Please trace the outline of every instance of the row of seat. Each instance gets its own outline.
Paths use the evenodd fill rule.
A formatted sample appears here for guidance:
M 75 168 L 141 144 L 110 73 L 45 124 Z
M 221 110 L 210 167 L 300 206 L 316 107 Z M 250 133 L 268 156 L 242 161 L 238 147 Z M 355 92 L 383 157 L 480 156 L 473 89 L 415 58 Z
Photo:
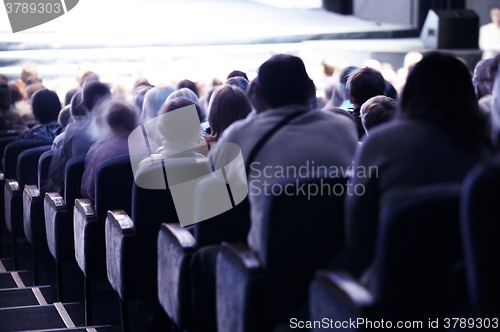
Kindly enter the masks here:
M 86 279 L 86 324 L 92 325 L 91 280 L 96 277 L 106 277 L 122 300 L 123 329 L 127 330 L 126 302 L 138 298 L 157 299 L 177 328 L 190 330 L 196 317 L 193 311 L 190 260 L 195 251 L 208 245 L 224 243 L 217 261 L 217 323 L 219 331 L 267 331 L 299 314 L 304 303 L 309 302 L 308 311 L 310 320 L 320 320 L 326 317 L 340 321 L 359 317 L 401 319 L 448 317 L 454 314 L 470 315 L 469 304 L 477 315 L 498 314 L 500 301 L 497 269 L 500 247 L 494 243 L 499 231 L 494 202 L 500 195 L 500 166 L 495 162 L 479 166 L 468 176 L 463 186 L 454 183 L 412 189 L 402 193 L 385 207 L 381 215 L 376 259 L 368 287 L 343 272 L 324 270 L 343 244 L 343 196 L 331 195 L 279 195 L 266 197 L 262 234 L 262 251 L 253 253 L 245 244 L 250 223 L 248 199 L 221 215 L 186 228 L 179 226 L 174 204 L 168 190 L 152 190 L 139 187 L 136 182 L 162 171 L 163 167 L 189 167 L 192 161 L 179 159 L 170 166 L 168 160 L 146 166 L 133 177 L 129 155 L 104 161 L 97 169 L 95 203 L 79 197 L 85 156 L 73 157 L 66 165 L 64 195 L 43 191 L 51 156 L 48 145 L 38 141 L 39 146 L 26 150 L 15 157 L 17 173 L 9 171 L 14 148 L 22 143 L 14 142 L 7 145 L 4 155 L 5 192 L 4 209 L 5 220 L 13 237 L 25 236 L 32 245 L 35 258 L 39 247 L 46 245 L 58 264 L 58 297 L 63 300 L 61 262 L 76 260 Z M 323 174 L 299 179 L 279 179 L 280 187 L 314 183 L 345 184 L 346 179 L 332 179 Z

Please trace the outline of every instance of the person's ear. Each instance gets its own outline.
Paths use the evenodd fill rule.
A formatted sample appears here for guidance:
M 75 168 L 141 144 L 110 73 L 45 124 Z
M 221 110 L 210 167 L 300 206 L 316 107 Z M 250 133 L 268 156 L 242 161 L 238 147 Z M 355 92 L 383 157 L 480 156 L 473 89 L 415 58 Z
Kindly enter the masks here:
M 350 93 L 348 94 L 349 98 L 349 101 L 354 105 L 356 104 L 355 100 L 352 94 Z

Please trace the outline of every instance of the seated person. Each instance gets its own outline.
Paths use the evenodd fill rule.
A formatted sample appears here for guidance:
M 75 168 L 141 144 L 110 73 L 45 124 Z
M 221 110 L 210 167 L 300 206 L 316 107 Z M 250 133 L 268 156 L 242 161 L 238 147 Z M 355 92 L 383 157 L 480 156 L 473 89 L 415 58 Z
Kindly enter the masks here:
M 54 91 L 43 89 L 43 90 L 36 91 L 32 97 L 32 104 L 33 114 L 35 118 L 40 124 L 25 132 L 18 136 L 18 140 L 25 139 L 35 139 L 53 142 L 54 138 L 60 133 L 61 128 L 57 121 L 58 116 L 61 109 L 61 103 L 57 95 Z
M 108 136 L 101 139 L 92 145 L 86 156 L 84 172 L 82 177 L 81 192 L 82 196 L 90 198 L 93 202 L 95 199 L 95 180 L 97 168 L 102 161 L 115 157 L 129 154 L 128 143 L 129 134 L 135 129 L 137 122 L 136 111 L 134 106 L 124 102 L 118 101 L 111 104 L 106 119 L 111 132 Z
M 349 268 L 353 274 L 360 275 L 370 267 L 373 262 L 377 235 L 379 213 L 387 202 L 402 190 L 424 185 L 451 182 L 460 182 L 472 167 L 491 152 L 486 119 L 479 109 L 468 69 L 462 62 L 451 55 L 433 52 L 424 56 L 410 72 L 400 99 L 400 106 L 396 119 L 372 129 L 358 150 L 354 162 L 354 177 L 351 184 L 364 189 L 362 195 L 346 195 L 346 242 L 350 257 L 349 261 L 355 266 Z M 356 170 L 369 170 L 360 176 Z
M 238 87 L 225 84 L 218 87 L 213 94 L 209 106 L 209 113 L 208 120 L 211 130 L 211 134 L 205 137 L 205 142 L 208 144 L 201 144 L 198 151 L 205 155 L 207 152 L 207 148 L 210 149 L 210 142 L 216 142 L 227 127 L 237 120 L 244 119 L 252 110 L 250 102 L 245 92 Z
M 85 83 L 82 93 L 76 93 L 72 99 L 71 104 L 71 112 L 72 122 L 67 125 L 65 132 L 64 141 L 60 149 L 55 149 L 52 159 L 49 171 L 49 178 L 54 185 L 62 186 L 64 182 L 65 168 L 66 162 L 73 157 L 84 154 L 86 154 L 92 144 L 99 139 L 102 132 L 96 123 L 99 118 L 98 109 L 100 104 L 110 96 L 110 90 L 105 84 L 95 81 Z
M 364 129 L 365 129 L 366 135 L 369 135 L 369 130 L 374 127 L 386 122 L 390 121 L 394 117 L 397 108 L 397 104 L 394 99 L 384 96 L 377 96 L 371 98 L 364 103 L 361 107 L 360 111 L 360 115 Z

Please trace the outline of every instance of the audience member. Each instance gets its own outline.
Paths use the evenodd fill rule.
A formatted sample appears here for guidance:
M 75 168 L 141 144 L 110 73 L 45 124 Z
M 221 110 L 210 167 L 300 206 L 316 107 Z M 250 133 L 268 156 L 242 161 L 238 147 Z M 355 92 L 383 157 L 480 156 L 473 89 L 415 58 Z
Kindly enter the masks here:
M 240 88 L 243 92 L 247 92 L 249 84 L 250 84 L 248 80 L 243 77 L 232 77 L 228 79 L 227 80 L 225 84 L 233 86 Z
M 351 66 L 343 69 L 340 74 L 339 80 L 335 85 L 333 89 L 331 102 L 334 107 L 339 107 L 345 110 L 353 107 L 352 103 L 350 102 L 346 87 L 347 81 L 352 72 L 354 72 L 358 67 Z
M 377 96 L 369 99 L 362 105 L 360 111 L 360 115 L 364 129 L 365 129 L 366 135 L 369 135 L 369 130 L 381 124 L 392 120 L 396 112 L 397 104 L 394 99 L 384 96 Z
M 251 165 L 247 165 L 250 174 L 228 174 L 227 176 L 249 177 L 249 199 L 251 207 L 251 228 L 248 235 L 248 244 L 252 250 L 259 251 L 262 214 L 262 206 L 265 189 L 263 183 L 265 178 L 268 184 L 274 180 L 273 171 L 269 178 L 262 175 L 263 168 L 292 167 L 310 169 L 312 161 L 317 165 L 347 167 L 351 164 L 357 142 L 357 136 L 354 123 L 346 117 L 328 112 L 309 110 L 309 101 L 315 94 L 315 86 L 307 74 L 302 60 L 293 56 L 280 54 L 272 57 L 259 68 L 258 75 L 250 87 L 248 95 L 257 113 L 253 116 L 234 123 L 225 130 L 219 141 L 233 143 L 239 146 L 244 159 L 248 164 L 248 159 L 258 141 L 286 119 L 289 122 L 279 129 L 262 147 Z M 215 261 L 219 248 L 215 246 L 208 246 L 195 253 L 191 262 L 196 322 L 200 331 L 215 331 Z M 215 164 L 222 165 L 231 157 L 220 154 L 213 156 Z M 210 184 L 210 179 L 202 184 L 200 191 L 211 191 L 204 184 Z
M 241 77 L 248 81 L 250 81 L 249 80 L 245 72 L 238 70 L 234 70 L 227 76 L 227 80 L 234 77 Z
M 205 137 L 206 144 L 201 144 L 198 149 L 200 153 L 205 155 L 210 149 L 210 142 L 217 142 L 220 137 L 227 127 L 237 120 L 244 119 L 252 110 L 249 100 L 244 91 L 238 87 L 225 84 L 218 87 L 213 94 L 210 103 L 208 120 L 210 127 L 210 134 Z
M 44 140 L 52 143 L 54 139 L 60 132 L 61 128 L 57 121 L 58 116 L 61 109 L 61 103 L 55 91 L 45 89 L 44 90 L 40 90 L 35 93 L 32 98 L 32 106 L 34 117 L 40 124 L 25 132 L 18 136 L 18 140 L 25 139 L 35 139 Z
M 187 79 L 184 79 L 178 83 L 177 88 L 179 90 L 185 88 L 189 89 L 190 90 L 199 98 L 198 88 L 197 87 L 195 83 Z
M 356 122 L 359 139 L 363 136 L 365 132 L 361 122 L 360 113 L 360 108 L 362 104 L 372 97 L 379 95 L 384 95 L 386 87 L 386 82 L 380 72 L 370 67 L 365 67 L 356 70 L 350 75 L 347 81 L 346 87 L 349 98 L 353 105 L 354 105 L 353 116 Z
M 21 129 L 25 128 L 25 122 L 19 114 L 15 112 L 10 112 L 11 102 L 11 93 L 8 84 L 6 80 L 0 78 L 0 130 L 4 130 Z
M 487 122 L 479 109 L 468 70 L 459 60 L 450 55 L 433 52 L 428 54 L 411 70 L 400 100 L 400 109 L 395 120 L 372 129 L 355 155 L 353 187 L 363 188 L 362 195 L 346 196 L 346 244 L 351 255 L 350 260 L 352 272 L 359 275 L 372 264 L 377 233 L 379 213 L 386 202 L 400 191 L 412 187 L 437 183 L 462 181 L 466 173 L 483 157 L 489 154 L 489 139 L 487 133 Z M 361 176 L 357 173 L 360 169 L 365 169 L 365 174 Z
M 64 107 L 63 108 L 59 113 L 57 120 L 58 123 L 61 128 L 61 130 L 60 134 L 55 137 L 53 141 L 52 148 L 52 150 L 56 149 L 61 147 L 64 141 L 65 131 L 65 129 L 71 116 L 71 114 L 70 109 L 71 109 L 70 105 Z
M 92 81 L 85 84 L 82 92 L 76 93 L 72 99 L 71 104 L 71 112 L 72 122 L 67 125 L 65 132 L 64 141 L 60 149 L 55 149 L 53 155 L 49 171 L 49 178 L 54 185 L 61 186 L 64 182 L 64 175 L 66 162 L 73 157 L 84 154 L 86 154 L 92 144 L 99 139 L 103 129 L 96 125 L 99 115 L 92 115 L 97 107 L 99 105 L 110 96 L 110 89 L 104 84 L 96 81 Z
M 90 148 L 85 159 L 85 165 L 81 187 L 81 193 L 83 197 L 87 197 L 94 201 L 95 199 L 95 183 L 96 171 L 99 164 L 105 160 L 122 155 L 127 155 L 129 151 L 128 146 L 128 138 L 130 134 L 135 128 L 137 124 L 137 112 L 133 105 L 119 101 L 114 101 L 110 103 L 106 119 L 111 130 L 110 135 L 94 143 Z

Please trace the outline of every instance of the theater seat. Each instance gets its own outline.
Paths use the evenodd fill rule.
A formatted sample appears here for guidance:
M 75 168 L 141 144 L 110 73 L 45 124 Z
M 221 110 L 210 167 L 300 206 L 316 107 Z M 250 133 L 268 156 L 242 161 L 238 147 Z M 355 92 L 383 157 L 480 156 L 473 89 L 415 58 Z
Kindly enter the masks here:
M 103 161 L 96 170 L 95 203 L 86 198 L 76 200 L 74 210 L 74 233 L 75 255 L 76 260 L 85 277 L 86 326 L 92 325 L 91 292 L 91 278 L 97 278 L 106 277 L 105 227 L 105 222 L 108 210 L 122 209 L 129 215 L 131 210 L 133 175 L 129 156 L 125 155 Z
M 209 245 L 219 244 L 223 241 L 238 242 L 245 242 L 250 225 L 250 209 L 247 197 L 234 208 L 210 219 L 194 224 L 192 228 L 193 235 L 188 229 L 175 224 L 162 224 L 158 239 L 158 297 L 161 305 L 172 320 L 182 329 L 189 329 L 192 319 L 191 305 L 190 260 L 192 255 L 197 249 Z
M 79 155 L 68 160 L 65 170 L 64 199 L 58 192 L 49 192 L 45 193 L 44 204 L 44 212 L 47 242 L 50 252 L 56 261 L 58 297 L 59 301 L 63 301 L 62 273 L 61 264 L 68 261 L 74 261 L 74 243 L 73 220 L 73 209 L 76 198 L 80 197 L 81 183 L 84 167 L 85 155 Z
M 466 177 L 463 184 L 461 200 L 461 229 L 464 246 L 464 253 L 466 261 L 467 280 L 469 297 L 473 310 L 477 317 L 500 317 L 500 271 L 499 267 L 500 261 L 500 212 L 497 205 L 500 200 L 500 161 L 498 157 L 475 167 Z
M 340 321 L 359 318 L 371 321 L 389 320 L 395 324 L 399 321 L 422 321 L 426 329 L 429 320 L 440 319 L 441 325 L 444 318 L 454 317 L 467 310 L 462 250 L 459 228 L 459 207 L 460 183 L 446 183 L 409 189 L 401 192 L 385 205 L 381 214 L 373 268 L 369 275 L 369 285 L 359 282 L 344 272 L 336 272 L 320 271 L 311 285 L 310 292 L 310 320 L 320 320 L 325 317 Z M 377 328 L 372 326 L 362 325 L 358 329 Z
M 25 236 L 32 247 L 33 269 L 33 285 L 38 285 L 38 263 L 39 255 L 43 252 L 48 251 L 45 227 L 45 222 L 43 210 L 43 198 L 45 194 L 45 184 L 48 178 L 48 171 L 51 160 L 52 159 L 53 151 L 45 151 L 40 157 L 38 161 L 38 178 L 37 185 L 25 185 L 23 193 L 23 223 Z
M 294 195 L 270 195 L 264 197 L 261 239 L 261 247 L 258 253 L 253 251 L 243 244 L 225 244 L 217 259 L 217 293 L 216 297 L 217 309 L 217 324 L 219 332 L 262 331 L 270 331 L 282 320 L 289 320 L 307 299 L 308 287 L 316 269 L 326 266 L 334 254 L 343 243 L 343 193 L 337 191 L 340 195 L 329 194 L 317 195 L 308 197 L 306 189 L 305 195 L 296 189 L 327 185 L 333 187 L 346 189 L 346 180 L 339 178 L 327 178 L 325 174 L 313 176 L 310 174 L 302 178 L 281 179 L 270 185 L 285 188 Z
M 17 237 L 24 237 L 23 223 L 22 218 L 23 213 L 22 202 L 22 192 L 25 184 L 36 184 L 37 180 L 37 161 L 41 153 L 50 149 L 50 142 L 41 140 L 22 140 L 9 143 L 6 147 L 4 153 L 4 173 L 5 177 L 4 196 L 4 200 L 3 204 L 4 208 L 5 221 L 8 229 L 12 236 L 13 242 L 13 263 L 17 269 Z M 28 153 L 24 153 L 29 149 L 44 146 L 43 150 L 38 150 Z
M 158 293 L 157 288 L 157 239 L 160 226 L 163 222 L 172 223 L 178 223 L 178 217 L 169 189 L 154 190 L 141 188 L 138 183 L 151 182 L 159 174 L 165 174 L 163 166 L 169 171 L 187 174 L 209 174 L 209 169 L 205 158 L 171 158 L 140 167 L 136 173 L 132 194 L 132 219 L 123 211 L 113 211 L 108 214 L 105 227 L 106 245 L 106 258 L 107 276 L 113 288 L 119 295 L 122 301 L 129 301 L 138 297 L 157 300 Z M 163 187 L 169 187 L 163 181 Z

